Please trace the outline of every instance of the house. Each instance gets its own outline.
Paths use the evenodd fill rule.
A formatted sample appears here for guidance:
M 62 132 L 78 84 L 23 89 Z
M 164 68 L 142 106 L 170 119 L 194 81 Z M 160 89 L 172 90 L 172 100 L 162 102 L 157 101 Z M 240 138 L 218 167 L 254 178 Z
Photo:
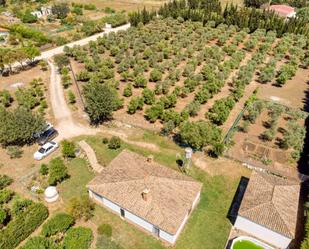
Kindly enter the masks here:
M 295 237 L 297 221 L 300 187 L 299 183 L 287 180 L 276 176 L 253 172 L 251 176 L 238 212 L 234 227 L 277 248 L 288 248 L 291 242 Z
M 154 162 L 151 157 L 148 158 L 124 149 L 106 168 L 87 185 L 90 197 L 108 209 L 118 214 L 124 219 L 136 225 L 157 237 L 172 244 L 174 244 L 183 228 L 192 211 L 197 204 L 199 200 L 202 184 L 187 176 Z
M 273 11 L 280 16 L 286 18 L 291 18 L 296 17 L 296 12 L 294 8 L 290 6 L 286 5 L 272 5 L 267 8 L 268 11 Z

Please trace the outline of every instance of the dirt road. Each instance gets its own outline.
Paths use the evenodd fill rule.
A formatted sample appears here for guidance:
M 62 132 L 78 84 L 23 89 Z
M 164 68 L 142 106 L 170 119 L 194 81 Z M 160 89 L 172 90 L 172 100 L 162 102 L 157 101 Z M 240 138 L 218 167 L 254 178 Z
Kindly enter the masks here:
M 50 61 L 48 61 L 50 68 L 51 73 L 50 78 L 50 99 L 54 116 L 56 122 L 55 126 L 59 133 L 59 135 L 56 140 L 59 141 L 66 138 L 69 138 L 81 135 L 92 135 L 96 134 L 97 130 L 93 128 L 87 127 L 73 120 L 72 114 L 66 102 L 64 94 L 63 87 L 61 83 L 61 79 L 56 66 Z

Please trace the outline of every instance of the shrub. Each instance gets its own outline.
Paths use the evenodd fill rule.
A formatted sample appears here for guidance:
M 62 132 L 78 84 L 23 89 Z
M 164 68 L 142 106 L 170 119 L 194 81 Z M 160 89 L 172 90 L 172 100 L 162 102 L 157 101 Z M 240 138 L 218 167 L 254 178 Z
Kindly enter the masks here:
M 154 92 L 147 88 L 146 88 L 142 91 L 142 95 L 144 99 L 145 104 L 150 105 L 154 104 L 155 100 L 155 96 Z
M 126 84 L 128 85 L 124 88 L 123 95 L 123 96 L 128 97 L 132 96 L 132 85 L 130 84 Z
M 10 157 L 12 159 L 21 158 L 23 153 L 23 150 L 18 146 L 8 146 L 7 149 L 7 153 Z
M 108 148 L 111 149 L 119 149 L 121 146 L 121 139 L 119 137 L 115 136 L 113 136 L 110 140 L 108 144 Z
M 13 181 L 13 179 L 6 175 L 0 175 L 0 190 L 1 190 L 10 185 Z
M 107 237 L 111 237 L 112 235 L 112 226 L 108 224 L 101 224 L 98 228 L 97 230 L 99 235 L 105 235 Z
M 64 140 L 61 142 L 62 150 L 62 156 L 65 158 L 75 158 L 75 146 L 74 142 L 68 141 L 69 140 Z
M 163 136 L 167 136 L 171 134 L 175 128 L 175 124 L 173 120 L 170 120 L 166 122 L 163 125 L 162 130 L 161 128 L 161 133 Z
M 71 215 L 64 213 L 59 213 L 55 215 L 44 224 L 41 233 L 41 235 L 45 237 L 49 237 L 58 233 L 63 233 L 67 231 L 74 223 L 74 219 Z
M 65 55 L 59 54 L 61 55 L 56 55 L 54 56 L 54 60 L 57 66 L 60 70 L 64 67 L 68 66 L 70 62 L 68 57 Z
M 70 89 L 68 92 L 68 100 L 69 104 L 75 104 L 76 102 L 76 98 L 74 94 Z
M 93 235 L 91 230 L 90 228 L 80 227 L 74 227 L 76 228 L 72 228 L 67 232 L 63 242 L 64 248 L 69 249 L 88 249 L 90 246 L 93 239 Z
M 138 110 L 142 110 L 143 108 L 144 103 L 144 99 L 141 97 L 134 97 L 130 100 L 127 111 L 129 114 L 133 114 Z
M 0 228 L 1 230 L 1 225 L 4 225 L 6 222 L 8 218 L 8 214 L 6 210 L 1 208 L 0 209 Z
M 133 85 L 134 87 L 138 87 L 145 88 L 147 85 L 147 81 L 145 77 L 141 74 L 139 75 L 137 75 L 134 79 Z
M 153 69 L 150 74 L 150 76 L 149 80 L 152 82 L 156 82 L 161 80 L 162 78 L 162 73 L 157 69 Z
M 9 107 L 11 104 L 13 100 L 13 99 L 9 91 L 7 90 L 4 90 L 0 91 L 0 103 L 5 107 Z
M 11 212 L 14 215 L 21 215 L 33 202 L 31 200 L 27 199 L 23 199 L 17 198 L 19 199 L 15 199 L 12 205 Z
M 108 144 L 109 140 L 108 138 L 104 137 L 102 140 L 103 145 L 104 144 Z
M 3 204 L 8 203 L 12 198 L 14 194 L 14 191 L 13 191 L 9 189 L 4 189 L 0 190 L 0 205 Z
M 67 209 L 68 209 L 68 213 L 74 217 L 76 219 L 81 219 L 88 220 L 92 217 L 94 209 L 94 205 L 92 201 L 90 200 L 88 196 L 81 196 L 83 197 L 76 198 L 76 197 L 71 199 L 69 202 Z
M 41 164 L 40 170 L 40 174 L 43 175 L 47 175 L 49 171 L 48 166 L 45 164 Z
M 33 23 L 37 22 L 38 18 L 35 16 L 31 14 L 31 10 L 29 9 L 27 10 L 26 10 L 21 19 L 23 23 Z
M 48 210 L 43 204 L 31 202 L 27 207 L 22 214 L 16 215 L 12 221 L 8 223 L 6 227 L 0 234 L 0 249 L 11 249 L 15 248 L 18 244 L 26 238 L 38 227 L 39 227 L 48 216 Z
M 38 237 L 33 237 L 28 240 L 27 241 L 24 246 L 21 247 L 21 249 L 59 249 L 59 248 L 52 240 L 48 238 L 40 237 L 36 236 Z
M 68 177 L 67 169 L 62 159 L 60 158 L 56 158 L 52 160 L 51 160 L 49 164 L 49 175 L 48 184 L 53 185 L 55 185 L 63 180 Z

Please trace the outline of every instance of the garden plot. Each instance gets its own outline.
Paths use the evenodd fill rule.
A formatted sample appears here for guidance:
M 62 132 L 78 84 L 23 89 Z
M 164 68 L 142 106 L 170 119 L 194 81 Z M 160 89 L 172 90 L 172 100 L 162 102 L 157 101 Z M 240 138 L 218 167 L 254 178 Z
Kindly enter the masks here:
M 227 155 L 236 159 L 255 166 L 278 172 L 296 172 L 297 162 L 303 149 L 303 143 L 305 136 L 304 120 L 308 114 L 299 110 L 286 107 L 275 103 L 258 100 L 247 107 L 242 119 L 239 124 L 238 130 L 234 136 L 234 140 L 237 141 L 234 146 L 228 150 Z

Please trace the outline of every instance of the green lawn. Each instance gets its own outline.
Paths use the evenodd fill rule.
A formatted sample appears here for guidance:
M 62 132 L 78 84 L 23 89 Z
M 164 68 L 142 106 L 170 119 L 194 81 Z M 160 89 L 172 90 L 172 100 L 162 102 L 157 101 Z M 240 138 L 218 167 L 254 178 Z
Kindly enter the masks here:
M 94 177 L 94 173 L 90 171 L 85 160 L 80 158 L 76 158 L 72 160 L 67 164 L 67 165 L 70 178 L 61 183 L 59 188 L 60 194 L 65 202 L 69 200 L 73 197 L 77 197 L 84 194 L 87 195 L 87 193 L 86 184 Z
M 194 178 L 202 182 L 203 186 L 200 203 L 194 211 L 179 238 L 174 248 L 179 249 L 220 249 L 224 248 L 231 226 L 226 216 L 241 176 L 240 174 L 234 174 L 223 176 L 218 176 L 212 177 L 203 171 L 193 166 L 189 174 Z M 155 160 L 167 166 L 178 170 L 175 160 L 176 154 L 182 152 L 182 149 L 177 146 L 172 142 L 155 134 L 147 132 L 139 138 L 145 142 L 150 141 L 160 146 L 160 152 L 155 153 L 139 147 L 123 143 L 121 148 L 117 150 L 109 150 L 106 145 L 102 144 L 102 137 L 98 136 L 94 137 L 83 137 L 95 150 L 99 161 L 106 165 L 125 148 L 144 155 L 152 154 Z M 108 223 L 112 225 L 113 229 L 113 240 L 125 249 L 156 249 L 165 248 L 162 242 L 147 234 L 136 227 L 122 220 L 116 215 L 97 205 L 92 221 L 98 225 L 102 223 Z M 93 176 L 84 160 L 80 159 L 74 159 L 69 165 L 70 179 L 61 184 L 61 190 L 64 199 L 85 193 L 85 185 Z

